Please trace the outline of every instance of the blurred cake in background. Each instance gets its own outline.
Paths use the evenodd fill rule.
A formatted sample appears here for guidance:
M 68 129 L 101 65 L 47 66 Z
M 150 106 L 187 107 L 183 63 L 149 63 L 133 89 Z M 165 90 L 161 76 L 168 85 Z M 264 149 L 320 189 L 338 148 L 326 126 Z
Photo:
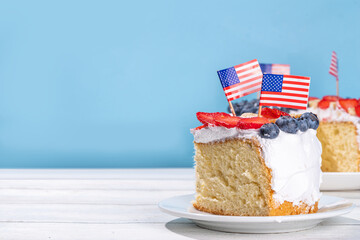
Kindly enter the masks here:
M 227 215 L 256 216 L 269 216 L 303 214 L 317 212 L 320 195 L 319 189 L 321 181 L 321 144 L 316 136 L 316 132 L 319 122 L 315 115 L 311 113 L 305 113 L 297 118 L 292 117 L 288 114 L 275 109 L 264 108 L 262 112 L 263 117 L 258 117 L 253 113 L 243 113 L 241 117 L 236 117 L 226 113 L 197 113 L 197 118 L 203 125 L 190 131 L 194 135 L 196 183 L 196 200 L 192 203 L 196 209 L 214 214 Z
M 323 151 L 322 156 L 322 170 L 326 172 L 359 172 L 360 170 L 360 103 L 358 99 L 343 98 L 335 96 L 325 96 L 321 99 L 310 97 L 309 100 L 309 107 L 307 111 L 315 113 L 318 117 L 320 121 L 320 125 L 317 132 L 317 136 L 322 144 Z

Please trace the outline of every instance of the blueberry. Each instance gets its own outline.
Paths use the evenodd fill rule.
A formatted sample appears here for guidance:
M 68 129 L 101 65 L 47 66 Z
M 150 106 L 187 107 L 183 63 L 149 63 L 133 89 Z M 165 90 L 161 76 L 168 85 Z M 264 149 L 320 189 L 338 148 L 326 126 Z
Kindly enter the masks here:
M 243 107 L 247 105 L 248 103 L 248 101 L 247 100 L 243 100 L 243 101 L 236 103 L 240 106 Z
M 300 120 L 306 120 L 308 123 L 309 128 L 317 130 L 316 129 L 318 128 L 319 124 L 319 120 L 317 116 L 314 113 L 308 112 L 301 114 Z
M 279 118 L 278 118 L 275 123 L 280 129 L 281 130 L 287 133 L 291 133 L 294 134 L 299 130 L 298 121 L 295 119 L 289 116 L 283 116 Z
M 260 106 L 259 105 L 259 100 L 257 99 L 252 99 L 254 100 L 250 101 L 250 104 L 254 107 Z
M 246 100 L 240 101 L 241 102 L 232 103 L 234 110 L 237 116 L 239 116 L 244 113 L 258 113 L 259 101 L 258 99 L 254 99 L 250 101 Z M 230 107 L 227 107 L 228 112 L 231 112 Z
M 308 130 L 309 126 L 308 121 L 305 119 L 298 119 L 298 123 L 300 131 L 304 132 Z
M 278 136 L 280 131 L 278 126 L 276 124 L 272 123 L 267 123 L 269 124 L 264 124 L 260 129 L 260 136 L 263 138 L 273 139 L 277 137 Z

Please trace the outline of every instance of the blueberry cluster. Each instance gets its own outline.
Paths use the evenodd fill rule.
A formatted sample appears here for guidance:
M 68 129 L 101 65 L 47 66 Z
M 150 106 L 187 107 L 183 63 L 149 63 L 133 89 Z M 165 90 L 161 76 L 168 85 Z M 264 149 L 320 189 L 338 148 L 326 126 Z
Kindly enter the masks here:
M 303 114 L 302 114 L 300 118 L 295 118 L 288 116 L 283 116 L 277 119 L 275 123 L 271 123 L 265 124 L 260 128 L 260 136 L 263 138 L 273 139 L 277 137 L 279 134 L 280 130 L 285 132 L 287 133 L 294 134 L 299 130 L 303 132 L 307 131 L 309 128 L 312 129 L 317 129 L 319 125 L 319 121 L 316 115 L 312 113 L 308 112 L 307 112 Z
M 258 99 L 254 99 L 250 101 L 246 100 L 239 102 L 232 103 L 234 110 L 237 116 L 239 116 L 243 114 L 244 113 L 257 113 L 258 111 L 259 105 L 259 101 Z M 229 105 L 228 107 L 228 112 L 231 112 Z
M 241 116 L 244 113 L 258 113 L 259 104 L 259 100 L 257 99 L 250 100 L 252 101 L 245 100 L 238 102 L 232 103 L 234 110 L 237 116 Z M 284 112 L 290 113 L 290 109 L 288 108 L 282 108 L 284 107 L 279 108 L 275 107 L 270 107 L 272 108 L 276 108 Z M 230 114 L 231 112 L 229 105 L 227 109 Z

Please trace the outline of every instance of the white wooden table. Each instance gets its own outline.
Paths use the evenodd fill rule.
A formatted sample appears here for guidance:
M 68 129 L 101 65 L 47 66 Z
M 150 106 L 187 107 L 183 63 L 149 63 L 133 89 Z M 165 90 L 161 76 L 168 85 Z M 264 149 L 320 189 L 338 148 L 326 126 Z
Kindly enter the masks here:
M 181 219 L 164 214 L 157 208 L 157 203 L 163 199 L 177 195 L 194 193 L 194 174 L 192 169 L 135 169 L 103 170 L 0 170 L 0 239 L 15 240 L 69 239 L 73 240 L 90 239 L 102 240 L 115 239 L 196 239 L 200 240 L 223 239 L 316 239 L 360 239 L 360 191 L 334 192 L 326 192 L 326 194 L 344 197 L 358 205 L 352 213 L 325 221 L 317 227 L 310 230 L 292 233 L 278 234 L 237 234 L 217 232 L 199 228 L 191 222 L 185 219 Z

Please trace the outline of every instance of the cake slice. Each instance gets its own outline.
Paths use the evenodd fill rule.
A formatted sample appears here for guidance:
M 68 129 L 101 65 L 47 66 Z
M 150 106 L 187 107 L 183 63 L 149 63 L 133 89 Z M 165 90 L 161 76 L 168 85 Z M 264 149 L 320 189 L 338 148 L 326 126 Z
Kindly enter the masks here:
M 360 172 L 360 106 L 357 99 L 345 99 L 335 96 L 324 96 L 321 100 L 315 98 L 309 99 L 310 108 L 307 109 L 314 113 L 319 117 L 320 125 L 317 132 L 317 136 L 322 144 L 323 151 L 322 156 L 322 170 L 326 172 Z
M 321 178 L 321 145 L 316 136 L 316 129 L 319 123 L 315 115 L 307 113 L 297 119 L 277 110 L 264 110 L 266 115 L 272 118 L 259 118 L 249 114 L 244 117 L 234 117 L 224 113 L 198 113 L 197 117 L 205 125 L 191 130 L 194 136 L 196 181 L 196 200 L 192 203 L 196 209 L 215 214 L 241 216 L 271 216 L 313 213 L 317 211 L 320 194 L 319 190 Z

